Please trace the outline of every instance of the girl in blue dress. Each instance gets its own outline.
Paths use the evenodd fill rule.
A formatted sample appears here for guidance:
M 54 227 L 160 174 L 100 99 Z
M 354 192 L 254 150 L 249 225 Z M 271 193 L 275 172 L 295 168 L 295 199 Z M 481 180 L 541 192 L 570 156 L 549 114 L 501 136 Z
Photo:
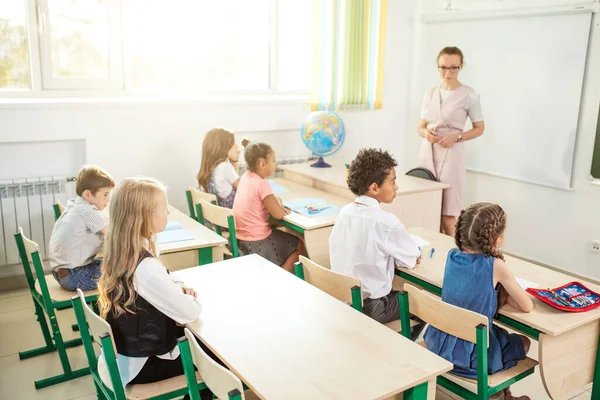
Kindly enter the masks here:
M 520 286 L 505 261 L 500 249 L 503 243 L 506 226 L 506 214 L 499 205 L 487 203 L 477 203 L 462 211 L 456 225 L 455 241 L 458 248 L 449 251 L 446 263 L 443 284 L 442 301 L 484 315 L 488 318 L 489 330 L 488 373 L 493 374 L 512 367 L 520 360 L 524 360 L 531 344 L 529 339 L 524 336 L 508 332 L 493 324 L 493 317 L 505 302 L 524 312 L 532 312 L 533 303 L 530 297 Z M 474 344 L 450 335 L 430 326 L 425 333 L 424 339 L 428 349 L 454 364 L 453 374 L 469 378 L 477 378 L 476 348 Z M 506 389 L 498 394 L 498 398 L 521 400 L 530 399 L 526 396 L 512 397 L 509 390 Z

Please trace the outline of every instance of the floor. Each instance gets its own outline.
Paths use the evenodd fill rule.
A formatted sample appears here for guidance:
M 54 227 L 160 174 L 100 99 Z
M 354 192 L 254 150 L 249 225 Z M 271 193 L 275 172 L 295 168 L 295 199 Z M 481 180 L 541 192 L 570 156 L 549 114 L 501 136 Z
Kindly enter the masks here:
M 89 400 L 96 399 L 92 379 L 88 376 L 39 390 L 35 389 L 33 380 L 48 377 L 58 373 L 62 369 L 56 352 L 25 360 L 19 360 L 18 351 L 43 346 L 43 341 L 39 327 L 34 315 L 31 296 L 24 290 L 0 293 L 0 399 L 15 400 L 23 399 L 30 400 L 40 399 L 81 400 Z M 544 390 L 538 370 L 535 374 L 512 386 L 513 395 L 528 394 L 532 400 L 544 400 L 549 399 Z M 65 340 L 76 338 L 79 335 L 71 330 L 71 325 L 76 322 L 72 310 L 58 311 L 57 317 Z M 87 364 L 82 346 L 67 350 L 73 369 L 84 368 Z M 587 385 L 563 400 L 591 400 L 591 386 Z M 450 400 L 459 398 L 439 388 L 436 396 L 436 400 Z M 529 354 L 534 359 L 537 354 L 537 347 L 535 341 Z

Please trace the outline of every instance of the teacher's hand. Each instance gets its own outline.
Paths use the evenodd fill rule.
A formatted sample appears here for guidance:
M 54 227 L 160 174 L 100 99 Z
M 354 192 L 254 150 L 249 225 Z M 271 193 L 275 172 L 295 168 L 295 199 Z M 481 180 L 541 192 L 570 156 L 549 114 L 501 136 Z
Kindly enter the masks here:
M 458 139 L 457 135 L 450 135 L 439 138 L 437 144 L 440 146 L 444 148 L 448 148 L 452 146 L 456 143 L 457 143 Z
M 439 141 L 439 137 L 438 137 L 436 132 L 426 129 L 424 129 L 425 136 L 424 136 L 431 144 L 436 143 Z

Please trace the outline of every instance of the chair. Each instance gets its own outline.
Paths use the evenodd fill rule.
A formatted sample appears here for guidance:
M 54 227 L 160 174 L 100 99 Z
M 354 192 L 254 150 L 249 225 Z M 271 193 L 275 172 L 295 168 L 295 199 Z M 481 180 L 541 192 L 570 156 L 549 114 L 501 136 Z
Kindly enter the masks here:
M 477 393 L 473 392 L 444 376 L 437 377 L 437 384 L 464 398 L 487 400 L 490 396 L 499 392 L 533 373 L 537 364 L 535 360 L 528 358 L 518 362 L 515 366 L 509 369 L 492 375 L 488 375 L 488 363 L 487 352 L 489 335 L 488 330 L 488 321 L 486 316 L 444 302 L 438 297 L 409 284 L 404 284 L 404 291 L 400 292 L 401 319 L 403 328 L 408 321 L 409 312 L 440 330 L 476 345 L 477 369 L 477 380 L 465 378 L 450 374 L 458 380 L 475 384 L 477 388 Z
M 432 181 L 437 181 L 437 180 L 434 174 L 429 170 L 425 168 L 419 167 L 418 168 L 414 168 L 410 170 L 406 173 L 407 176 L 411 176 L 415 177 Z
M 71 308 L 70 299 L 73 293 L 62 288 L 54 278 L 46 279 L 41 259 L 39 253 L 39 248 L 38 244 L 30 240 L 23 234 L 23 229 L 19 227 L 15 239 L 22 264 L 34 305 L 34 311 L 37 317 L 46 345 L 40 348 L 19 352 L 19 359 L 25 359 L 55 351 L 58 351 L 63 373 L 46 379 L 35 381 L 35 387 L 39 389 L 89 374 L 89 369 L 85 368 L 73 371 L 65 349 L 83 344 L 80 338 L 68 341 L 64 341 L 61 333 L 56 314 L 57 309 Z M 85 302 L 93 302 L 97 301 L 97 291 L 85 291 Z M 51 332 L 50 331 L 44 313 L 49 317 Z M 34 265 L 32 270 L 31 263 Z
M 170 399 L 180 397 L 187 393 L 186 377 L 183 375 L 148 384 L 127 385 L 123 387 L 118 368 L 117 361 L 118 356 L 113 338 L 112 330 L 109 324 L 99 316 L 88 306 L 83 292 L 78 289 L 77 294 L 70 299 L 72 303 L 80 329 L 83 344 L 98 399 L 122 400 L 129 399 Z M 101 379 L 98 369 L 98 361 L 93 344 L 95 340 L 100 346 L 105 359 L 110 381 L 106 383 Z M 206 387 L 197 375 L 195 382 L 201 389 Z
M 203 199 L 199 199 L 197 203 L 195 204 L 196 214 L 200 223 L 208 222 L 213 225 L 216 233 L 229 240 L 231 248 L 231 252 L 225 250 L 225 254 L 230 257 L 235 258 L 239 256 L 238 244 L 237 242 L 235 222 L 233 210 L 213 204 Z M 227 228 L 227 234 L 222 230 Z
M 55 221 L 56 219 L 57 221 L 64 212 L 65 208 L 59 200 L 57 200 L 57 201 L 53 206 L 54 213 L 55 217 Z
M 213 194 L 207 193 L 200 190 L 196 188 L 190 187 L 186 191 L 186 196 L 190 217 L 199 222 L 204 224 L 204 222 L 199 220 L 198 216 L 196 214 L 195 205 L 202 199 L 208 202 L 217 205 L 217 197 Z
M 194 378 L 194 365 L 197 369 L 199 374 L 203 377 L 205 385 L 209 388 L 218 399 L 239 400 L 253 400 L 259 398 L 250 390 L 244 391 L 244 387 L 239 378 L 230 371 L 220 365 L 208 356 L 202 349 L 197 342 L 193 334 L 189 329 L 185 328 L 185 336 L 178 340 L 178 344 L 185 373 L 188 383 L 188 393 L 191 400 L 200 400 L 199 392 L 200 388 Z
M 363 312 L 363 299 L 360 280 L 356 278 L 335 272 L 329 269 L 323 267 L 304 256 L 300 256 L 300 261 L 295 264 L 295 275 L 301 279 L 323 291 L 339 300 L 352 305 L 353 308 L 360 312 Z M 383 324 L 396 332 L 400 332 L 401 326 L 400 319 Z M 411 327 L 417 325 L 417 322 L 411 320 Z

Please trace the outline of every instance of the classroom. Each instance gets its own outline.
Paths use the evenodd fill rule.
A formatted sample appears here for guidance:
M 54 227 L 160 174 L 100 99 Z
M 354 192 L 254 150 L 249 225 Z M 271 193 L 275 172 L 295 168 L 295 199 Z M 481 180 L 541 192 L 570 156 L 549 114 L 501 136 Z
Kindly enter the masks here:
M 70 0 L 1 0 L 0 5 L 0 400 L 213 399 L 600 400 L 600 0 Z

